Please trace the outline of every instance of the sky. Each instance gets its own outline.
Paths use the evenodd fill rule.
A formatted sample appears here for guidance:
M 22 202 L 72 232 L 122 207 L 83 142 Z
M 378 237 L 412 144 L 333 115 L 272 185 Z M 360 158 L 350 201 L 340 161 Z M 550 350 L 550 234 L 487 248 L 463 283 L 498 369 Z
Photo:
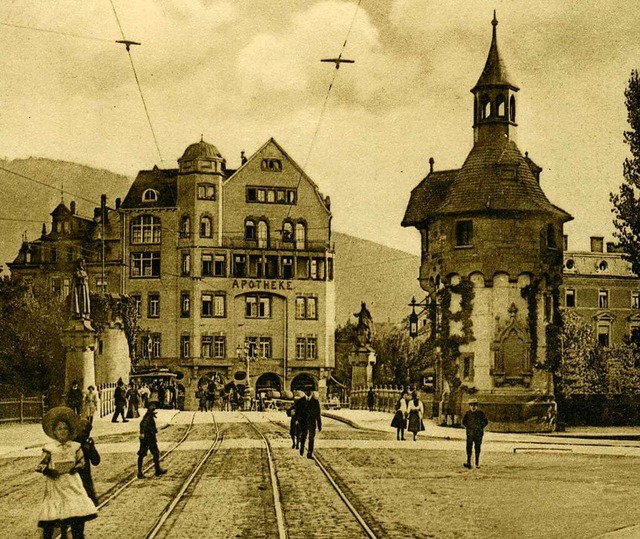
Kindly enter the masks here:
M 185 148 L 202 137 L 220 150 L 231 169 L 239 166 L 241 150 L 250 155 L 273 136 L 331 199 L 334 229 L 412 252 L 419 252 L 419 234 L 400 225 L 412 189 L 425 176 L 432 156 L 437 170 L 460 168 L 472 146 L 472 88 L 480 75 L 490 46 L 493 10 L 497 9 L 499 48 L 513 81 L 519 86 L 517 145 L 542 167 L 541 185 L 548 198 L 576 218 L 565 226 L 570 250 L 588 250 L 590 235 L 601 235 L 610 241 L 613 229 L 609 195 L 622 181 L 622 163 L 628 152 L 622 136 L 627 126 L 624 91 L 632 69 L 640 67 L 640 28 L 635 1 L 563 0 L 518 2 L 514 0 L 370 0 L 352 1 L 330 0 L 121 0 L 34 2 L 4 0 L 0 5 L 0 157 L 11 159 L 35 156 L 76 162 L 132 176 L 155 165 L 173 168 Z M 126 51 L 114 41 L 122 38 L 118 20 L 125 38 L 140 42 L 131 52 L 160 152 L 156 148 Z M 341 54 L 354 62 L 338 69 L 319 60 Z

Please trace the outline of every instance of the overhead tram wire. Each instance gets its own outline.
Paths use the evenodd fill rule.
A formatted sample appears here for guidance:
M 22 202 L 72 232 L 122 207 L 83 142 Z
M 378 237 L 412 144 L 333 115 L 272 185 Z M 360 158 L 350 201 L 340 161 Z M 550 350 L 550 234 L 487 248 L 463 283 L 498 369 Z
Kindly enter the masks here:
M 345 49 L 357 15 L 362 0 L 358 0 L 348 31 L 338 57 L 335 61 L 336 65 L 336 68 L 325 96 L 318 122 L 315 129 L 308 152 L 299 175 L 296 190 L 299 188 L 304 172 L 307 166 L 316 141 L 319 130 L 326 110 L 329 97 L 338 73 L 343 54 Z M 287 213 L 287 217 L 289 219 L 293 203 L 290 203 Z
M 131 45 L 139 45 L 139 43 L 128 40 L 126 38 L 115 7 L 113 0 L 109 0 L 120 31 L 122 38 L 119 42 L 126 45 L 126 51 L 128 55 L 134 76 L 139 92 L 151 132 L 154 142 L 162 166 L 164 169 L 164 161 L 160 149 L 154 128 L 153 127 L 148 109 L 141 86 L 139 79 L 131 53 L 130 48 Z
M 53 34 L 81 39 L 113 43 L 112 39 L 101 38 L 93 36 L 83 35 L 47 29 L 9 23 L 0 21 L 0 25 L 14 28 L 23 29 Z

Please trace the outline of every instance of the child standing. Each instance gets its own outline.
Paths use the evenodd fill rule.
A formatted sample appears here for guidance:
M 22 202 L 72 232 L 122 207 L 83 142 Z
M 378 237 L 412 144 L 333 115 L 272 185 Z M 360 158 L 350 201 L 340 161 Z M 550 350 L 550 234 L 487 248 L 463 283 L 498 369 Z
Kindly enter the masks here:
M 46 478 L 44 499 L 37 526 L 43 528 L 43 539 L 52 539 L 55 526 L 70 527 L 73 539 L 84 539 L 84 523 L 97 517 L 96 507 L 86 493 L 81 478 L 77 472 L 84 467 L 84 459 L 80 444 L 71 440 L 79 435 L 80 428 L 79 419 L 72 409 L 65 407 L 56 407 L 47 412 L 42 421 L 43 431 L 55 441 L 43 447 L 44 456 L 36 471 L 42 473 Z
M 396 428 L 397 432 L 397 440 L 405 440 L 405 432 L 407 411 L 407 407 L 406 402 L 401 394 L 396 404 L 394 416 L 391 423 L 391 426 Z

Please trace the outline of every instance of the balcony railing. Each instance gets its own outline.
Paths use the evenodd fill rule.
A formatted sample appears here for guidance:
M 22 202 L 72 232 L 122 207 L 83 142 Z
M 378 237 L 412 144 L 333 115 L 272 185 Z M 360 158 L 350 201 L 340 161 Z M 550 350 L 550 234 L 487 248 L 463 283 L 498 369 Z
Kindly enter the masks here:
M 242 236 L 223 236 L 223 247 L 235 249 L 258 250 L 265 250 L 311 252 L 324 252 L 328 251 L 333 252 L 335 247 L 332 242 L 322 241 L 306 241 L 303 245 L 293 241 L 284 241 L 280 239 L 261 240 L 255 239 L 247 239 Z

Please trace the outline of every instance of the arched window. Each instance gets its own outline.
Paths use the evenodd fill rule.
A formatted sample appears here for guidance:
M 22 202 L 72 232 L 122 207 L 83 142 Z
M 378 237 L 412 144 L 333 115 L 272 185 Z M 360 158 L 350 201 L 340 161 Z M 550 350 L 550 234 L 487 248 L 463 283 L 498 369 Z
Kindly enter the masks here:
M 190 216 L 186 215 L 182 217 L 180 227 L 180 237 L 183 238 L 189 238 L 190 236 Z
M 481 119 L 485 119 L 489 117 L 491 113 L 491 102 L 488 96 L 484 95 L 481 99 Z
M 208 216 L 202 216 L 200 220 L 200 237 L 207 238 L 212 237 L 212 219 Z
M 245 222 L 245 240 L 255 240 L 256 238 L 256 227 L 255 222 L 251 219 L 247 219 Z
M 143 193 L 142 198 L 143 202 L 150 202 L 157 201 L 158 199 L 158 193 L 156 190 L 152 189 L 146 189 Z
M 159 218 L 151 215 L 143 215 L 133 219 L 131 225 L 131 244 L 152 244 L 160 243 L 161 239 L 161 222 Z
M 497 96 L 496 100 L 496 104 L 497 116 L 500 117 L 505 117 L 506 115 L 506 104 L 505 97 L 501 94 Z
M 293 224 L 288 221 L 283 222 L 282 237 L 283 242 L 293 242 L 294 237 L 294 233 Z
M 295 249 L 304 249 L 306 245 L 306 225 L 302 222 L 297 222 L 295 228 Z
M 258 221 L 257 232 L 258 248 L 266 248 L 268 245 L 268 226 L 265 220 Z
M 510 99 L 510 103 L 509 107 L 510 111 L 510 120 L 511 122 L 515 122 L 516 116 L 516 106 L 515 97 L 512 95 Z

